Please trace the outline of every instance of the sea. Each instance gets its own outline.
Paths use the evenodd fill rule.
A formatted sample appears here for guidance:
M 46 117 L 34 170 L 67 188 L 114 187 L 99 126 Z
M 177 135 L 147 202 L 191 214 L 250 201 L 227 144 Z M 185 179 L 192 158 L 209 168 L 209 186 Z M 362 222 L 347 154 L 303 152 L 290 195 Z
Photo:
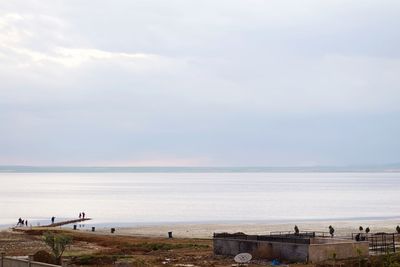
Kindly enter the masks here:
M 212 223 L 247 222 L 251 223 L 332 220 L 392 219 L 400 217 L 400 173 L 396 172 L 297 172 L 245 171 L 204 170 L 196 171 L 170 169 L 166 171 L 145 169 L 118 172 L 100 170 L 78 171 L 21 171 L 17 172 L 9 171 L 0 172 L 0 226 L 13 226 L 19 218 L 28 219 L 30 224 L 45 224 L 53 215 L 57 220 L 77 218 L 80 212 L 85 212 L 87 217 L 93 218 L 92 224 L 116 224 L 129 226 L 171 223 Z

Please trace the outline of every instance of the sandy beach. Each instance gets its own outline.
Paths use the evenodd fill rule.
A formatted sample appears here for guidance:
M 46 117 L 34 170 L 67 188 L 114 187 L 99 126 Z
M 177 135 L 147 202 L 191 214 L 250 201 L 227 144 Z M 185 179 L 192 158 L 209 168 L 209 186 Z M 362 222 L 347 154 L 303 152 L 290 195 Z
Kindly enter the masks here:
M 335 236 L 348 236 L 359 231 L 359 225 L 364 228 L 369 227 L 372 233 L 383 232 L 395 232 L 396 225 L 400 225 L 400 218 L 395 219 L 377 220 L 347 220 L 325 221 L 303 221 L 279 223 L 273 222 L 236 222 L 214 223 L 164 223 L 136 225 L 132 223 L 132 226 L 118 226 L 117 222 L 115 227 L 112 223 L 107 223 L 107 226 L 100 226 L 93 224 L 83 225 L 76 231 L 90 232 L 93 225 L 96 229 L 95 233 L 104 234 L 111 234 L 109 229 L 115 228 L 118 235 L 146 237 L 167 237 L 169 232 L 173 232 L 173 237 L 180 238 L 204 238 L 208 239 L 213 237 L 213 233 L 227 232 L 229 233 L 242 232 L 248 234 L 270 234 L 271 232 L 286 231 L 293 231 L 294 226 L 297 225 L 301 231 L 308 231 L 329 232 L 329 225 L 333 226 L 335 230 Z M 72 224 L 62 226 L 62 229 L 72 229 Z M 6 230 L 11 228 L 11 226 L 3 225 L 0 230 Z
M 152 226 L 120 227 L 116 227 L 116 232 L 120 235 L 145 236 L 152 237 L 166 237 L 168 232 L 172 231 L 174 237 L 181 238 L 212 238 L 214 232 L 243 232 L 247 234 L 267 234 L 278 231 L 293 231 L 294 226 L 297 225 L 301 231 L 319 231 L 328 232 L 328 226 L 331 225 L 335 228 L 335 235 L 340 236 L 348 236 L 359 231 L 359 226 L 367 227 L 371 228 L 371 232 L 395 232 L 396 225 L 400 225 L 400 217 L 399 219 L 385 220 L 330 221 L 306 221 L 295 223 L 228 223 L 214 224 L 210 223 L 198 224 L 194 223 L 190 224 L 150 225 Z M 111 230 L 109 227 L 96 228 L 98 232 L 107 233 Z

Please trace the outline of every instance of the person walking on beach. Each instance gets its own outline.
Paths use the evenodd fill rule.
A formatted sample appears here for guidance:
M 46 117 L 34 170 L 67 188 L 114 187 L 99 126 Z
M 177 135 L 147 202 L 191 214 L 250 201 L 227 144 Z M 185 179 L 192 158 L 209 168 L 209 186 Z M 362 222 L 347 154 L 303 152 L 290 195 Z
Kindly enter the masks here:
M 17 226 L 20 226 L 22 222 L 22 219 L 20 217 L 18 220 Z
M 27 228 L 28 225 L 28 220 L 25 220 L 25 224 Z
M 54 215 L 51 219 L 52 224 L 54 224 L 55 219 Z

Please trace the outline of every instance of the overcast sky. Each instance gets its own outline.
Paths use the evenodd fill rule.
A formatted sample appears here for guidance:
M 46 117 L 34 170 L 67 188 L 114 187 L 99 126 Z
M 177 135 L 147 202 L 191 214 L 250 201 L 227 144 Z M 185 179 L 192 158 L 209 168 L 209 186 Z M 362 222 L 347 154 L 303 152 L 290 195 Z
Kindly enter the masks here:
M 400 1 L 296 0 L 148 0 L 84 1 L 64 0 L 12 1 L 0 0 L 0 165 L 48 165 L 269 166 L 286 166 L 377 164 L 400 162 Z

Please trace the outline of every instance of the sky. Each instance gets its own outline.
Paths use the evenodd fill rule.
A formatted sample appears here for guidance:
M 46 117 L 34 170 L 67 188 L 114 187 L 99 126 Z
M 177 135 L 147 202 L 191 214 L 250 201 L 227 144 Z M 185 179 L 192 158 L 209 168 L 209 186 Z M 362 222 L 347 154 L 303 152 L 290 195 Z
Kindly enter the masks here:
M 0 0 L 0 165 L 91 166 L 292 166 L 389 164 L 400 162 L 400 1 L 340 0 L 200 0 L 117 0 L 113 1 L 97 0 L 86 1 L 68 0 Z

